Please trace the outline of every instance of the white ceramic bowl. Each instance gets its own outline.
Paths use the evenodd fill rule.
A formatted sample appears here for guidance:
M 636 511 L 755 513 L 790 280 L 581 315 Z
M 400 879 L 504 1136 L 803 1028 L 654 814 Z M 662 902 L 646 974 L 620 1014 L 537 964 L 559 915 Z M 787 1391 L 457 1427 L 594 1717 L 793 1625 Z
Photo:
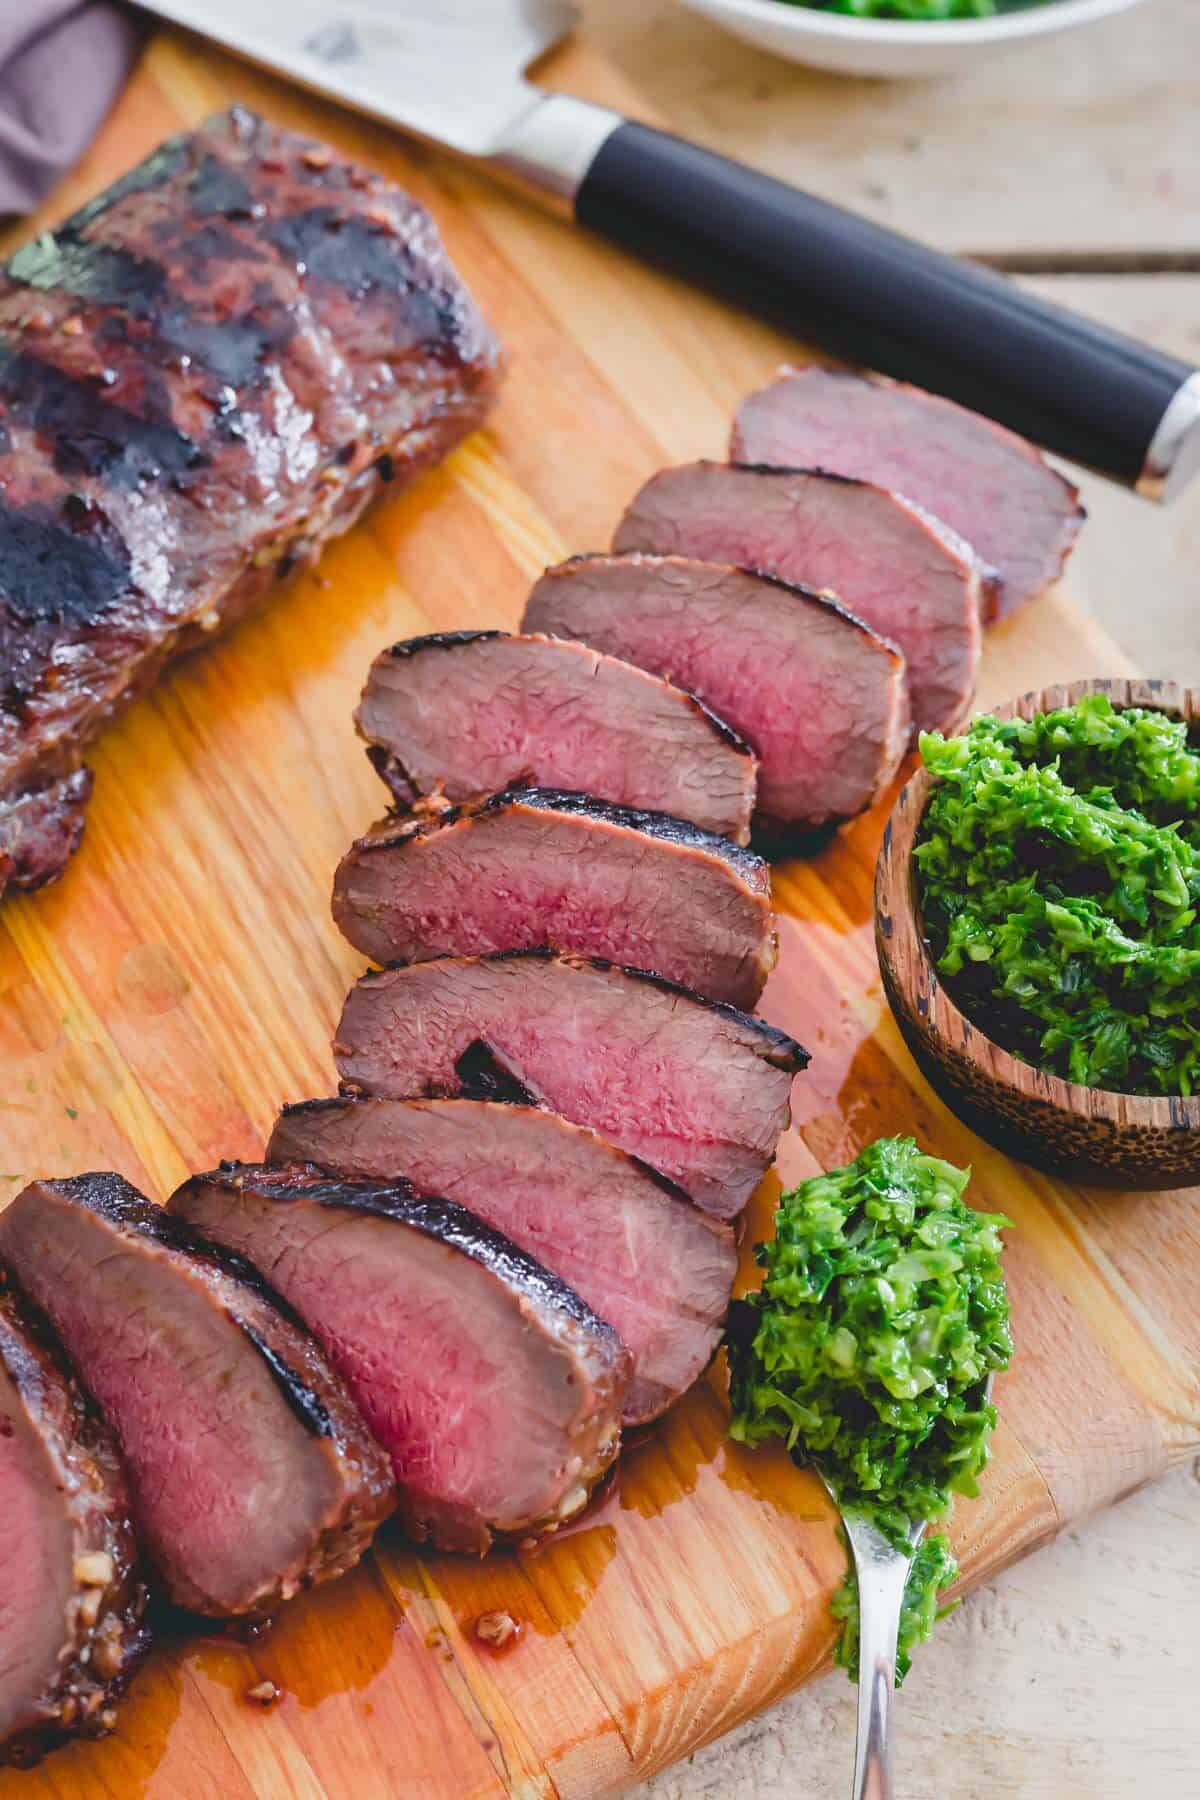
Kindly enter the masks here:
M 934 23 L 864 19 L 787 4 L 780 0 L 681 0 L 681 4 L 721 25 L 752 44 L 791 60 L 851 75 L 886 77 L 916 77 L 953 72 L 1005 47 L 1091 23 L 1139 4 L 1141 0 L 1048 0 L 1042 5 L 985 19 L 961 19 Z

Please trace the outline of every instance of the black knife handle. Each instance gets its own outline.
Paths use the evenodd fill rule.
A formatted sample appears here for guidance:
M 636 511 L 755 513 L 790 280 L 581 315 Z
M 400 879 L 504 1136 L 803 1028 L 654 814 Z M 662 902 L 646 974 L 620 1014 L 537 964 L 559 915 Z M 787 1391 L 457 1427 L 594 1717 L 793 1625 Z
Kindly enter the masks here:
M 1007 277 L 937 252 L 809 194 L 670 135 L 625 121 L 602 142 L 575 195 L 578 221 L 640 256 L 693 278 L 838 355 L 949 396 L 1054 450 L 1131 486 L 1144 481 L 1149 453 L 1168 409 L 1195 371 L 1177 359 L 1026 292 Z

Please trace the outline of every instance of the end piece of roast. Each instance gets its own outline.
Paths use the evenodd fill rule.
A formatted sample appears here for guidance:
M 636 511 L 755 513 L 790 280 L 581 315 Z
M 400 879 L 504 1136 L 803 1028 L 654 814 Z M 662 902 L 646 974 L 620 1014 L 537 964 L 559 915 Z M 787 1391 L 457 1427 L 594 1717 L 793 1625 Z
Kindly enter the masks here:
M 908 385 L 815 368 L 787 370 L 743 403 L 733 430 L 731 456 L 738 462 L 816 468 L 873 482 L 902 494 L 955 530 L 998 577 L 987 586 L 988 616 L 1003 616 L 1057 580 L 1085 517 L 1076 488 L 1045 461 L 1029 441 L 951 401 Z
M 346 1099 L 304 1103 L 283 1109 L 266 1152 L 270 1163 L 311 1162 L 346 1176 L 406 1179 L 419 1189 L 459 1203 L 562 1278 L 617 1333 L 634 1359 L 623 1415 L 626 1425 L 645 1423 L 665 1411 L 703 1372 L 717 1347 L 738 1261 L 731 1230 L 700 1212 L 681 1192 L 596 1133 L 536 1107 L 465 1099 L 403 1101 Z
M 382 821 L 348 851 L 335 874 L 332 916 L 352 945 L 377 962 L 420 961 L 440 956 L 538 948 L 589 955 L 662 974 L 712 998 L 750 1007 L 757 999 L 778 954 L 767 867 L 760 856 L 668 815 L 611 806 L 587 796 L 543 789 L 512 789 L 443 813 L 431 809 Z
M 0 272 L 0 885 L 34 886 L 57 875 L 78 840 L 87 794 L 79 758 L 101 728 L 155 680 L 167 660 L 236 621 L 288 570 L 310 561 L 360 514 L 385 480 L 409 478 L 436 461 L 483 417 L 498 384 L 498 347 L 446 255 L 428 212 L 387 180 L 310 141 L 237 109 L 171 141 L 56 229 L 21 247 Z
M 72 1735 L 100 1736 L 114 1726 L 114 1705 L 149 1642 L 142 1618 L 146 1595 L 138 1576 L 128 1493 L 114 1441 L 69 1374 L 44 1322 L 18 1295 L 0 1269 L 0 1765 L 26 1766 Z
M 489 1097 L 499 1086 L 488 1071 L 500 1069 L 518 1089 L 567 1119 L 592 1128 L 676 1182 L 703 1209 L 726 1220 L 741 1210 L 769 1165 L 788 1122 L 792 1076 L 808 1064 L 808 1053 L 787 1034 L 733 1007 L 716 1004 L 661 978 L 598 961 L 537 951 L 442 959 L 365 974 L 349 993 L 335 1037 L 334 1056 L 347 1091 L 386 1098 Z
M 576 1516 L 616 1455 L 630 1363 L 616 1335 L 562 1281 L 457 1204 L 417 1195 L 408 1184 L 336 1178 L 308 1165 L 228 1166 L 185 1183 L 169 1202 L 171 1211 L 252 1261 L 304 1318 L 346 1380 L 376 1437 L 391 1455 L 400 1491 L 399 1517 L 413 1536 L 444 1548 L 484 1553 L 495 1539 L 534 1536 Z
M 665 812 L 745 844 L 755 800 L 755 759 L 746 746 L 696 699 L 642 669 L 579 644 L 540 636 L 478 631 L 431 635 L 402 642 L 379 655 L 370 672 L 355 719 L 377 769 L 403 807 L 436 792 L 457 803 L 522 783 L 585 793 L 620 805 Z
M 75 1369 L 114 1431 L 126 1467 L 138 1538 L 167 1596 L 181 1606 L 213 1617 L 266 1613 L 305 1586 L 331 1578 L 354 1566 L 395 1501 L 388 1465 L 321 1352 L 244 1266 L 209 1246 L 115 1175 L 84 1175 L 71 1180 L 33 1182 L 0 1217 L 0 1256 L 51 1321 Z
M 914 717 L 919 727 L 956 725 L 969 711 L 981 654 L 982 570 L 974 551 L 947 526 L 905 498 L 877 485 L 811 469 L 754 467 L 701 462 L 661 472 L 644 485 L 624 515 L 614 539 L 614 550 L 674 554 L 745 566 L 827 594 L 904 652 Z
M 859 813 L 874 802 L 893 780 L 909 744 L 910 716 L 905 661 L 897 649 L 823 595 L 725 563 L 636 554 L 577 557 L 545 572 L 533 588 L 523 616 L 526 627 L 575 637 L 665 674 L 696 693 L 752 744 L 759 758 L 758 807 L 765 819 L 782 824 L 814 826 Z M 747 534 L 759 525 L 751 507 L 758 489 L 745 501 Z

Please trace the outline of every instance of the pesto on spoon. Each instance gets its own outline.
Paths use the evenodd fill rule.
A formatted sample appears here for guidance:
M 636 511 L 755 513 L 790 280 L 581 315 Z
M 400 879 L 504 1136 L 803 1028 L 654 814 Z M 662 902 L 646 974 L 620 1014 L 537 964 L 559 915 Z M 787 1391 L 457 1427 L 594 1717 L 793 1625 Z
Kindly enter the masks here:
M 997 1415 L 984 1390 L 992 1374 L 1008 1365 L 1012 1352 L 1008 1299 L 999 1257 L 1004 1216 L 975 1212 L 963 1199 L 969 1173 L 920 1151 L 912 1139 L 883 1139 L 867 1147 L 851 1165 L 809 1180 L 780 1198 L 776 1239 L 755 1252 L 766 1273 L 761 1290 L 734 1305 L 727 1340 L 734 1438 L 748 1445 L 781 1436 L 793 1454 L 816 1465 L 845 1513 L 865 1518 L 907 1561 L 925 1522 L 946 1518 L 954 1494 L 975 1495 Z M 902 1679 L 913 1645 L 929 1636 L 937 1611 L 936 1594 L 957 1572 L 943 1537 L 923 1542 L 913 1558 L 900 1624 L 897 1673 Z M 857 1620 L 854 1585 L 848 1576 L 833 1605 L 844 1627 L 836 1658 L 857 1677 Z

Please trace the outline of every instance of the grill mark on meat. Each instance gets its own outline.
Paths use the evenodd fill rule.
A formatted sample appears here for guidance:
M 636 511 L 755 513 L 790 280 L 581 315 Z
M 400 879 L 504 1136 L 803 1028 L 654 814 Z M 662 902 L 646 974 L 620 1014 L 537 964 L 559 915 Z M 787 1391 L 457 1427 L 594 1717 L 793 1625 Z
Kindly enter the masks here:
M 393 304 L 397 325 L 403 328 L 410 342 L 428 343 L 449 361 L 460 359 L 461 312 L 455 292 L 421 283 L 413 258 L 389 226 L 347 216 L 330 207 L 316 207 L 307 212 L 289 215 L 264 229 L 264 236 L 295 263 L 297 272 L 344 289 L 353 299 L 384 292 Z
M 201 217 L 212 215 L 250 219 L 261 217 L 265 209 L 263 202 L 255 200 L 242 173 L 209 152 L 187 184 L 194 211 Z
M 129 557 L 120 536 L 105 518 L 82 502 L 65 508 L 62 519 L 43 506 L 19 509 L 0 499 L 0 596 L 7 619 L 19 626 L 94 621 L 127 600 L 134 593 Z M 0 638 L 5 664 L 5 702 L 10 711 L 24 696 L 20 663 L 5 640 L 12 626 L 0 621 Z
M 253 1326 L 244 1321 L 237 1321 L 242 1331 L 255 1347 L 275 1378 L 278 1387 L 296 1418 L 316 1437 L 331 1437 L 333 1428 L 328 1410 L 317 1395 Z M 266 1290 L 266 1285 L 258 1275 L 255 1284 Z
M 482 416 L 498 374 L 496 345 L 454 274 L 425 211 L 381 178 L 331 158 L 315 187 L 305 160 L 309 143 L 237 111 L 167 145 L 60 227 L 17 252 L 0 276 L 0 810 L 0 886 L 51 879 L 77 841 L 82 800 L 52 829 L 43 827 L 54 798 L 36 808 L 39 845 L 21 845 L 29 813 L 19 802 L 75 772 L 87 742 L 152 680 L 168 658 L 237 619 L 272 583 L 358 517 L 382 478 L 416 473 L 440 456 Z
M 425 651 L 437 649 L 451 649 L 462 644 L 500 639 L 506 635 L 503 631 L 495 629 L 465 629 L 455 631 L 432 633 L 400 641 L 390 646 L 385 654 L 399 660 L 408 660 Z
M 81 473 L 104 477 L 120 486 L 139 486 L 165 477 L 177 484 L 210 459 L 162 413 L 141 417 L 106 400 L 95 381 L 74 378 L 60 369 L 23 352 L 13 352 L 0 344 L 0 394 L 16 417 L 27 420 L 34 430 L 48 439 L 54 466 L 65 477 Z

